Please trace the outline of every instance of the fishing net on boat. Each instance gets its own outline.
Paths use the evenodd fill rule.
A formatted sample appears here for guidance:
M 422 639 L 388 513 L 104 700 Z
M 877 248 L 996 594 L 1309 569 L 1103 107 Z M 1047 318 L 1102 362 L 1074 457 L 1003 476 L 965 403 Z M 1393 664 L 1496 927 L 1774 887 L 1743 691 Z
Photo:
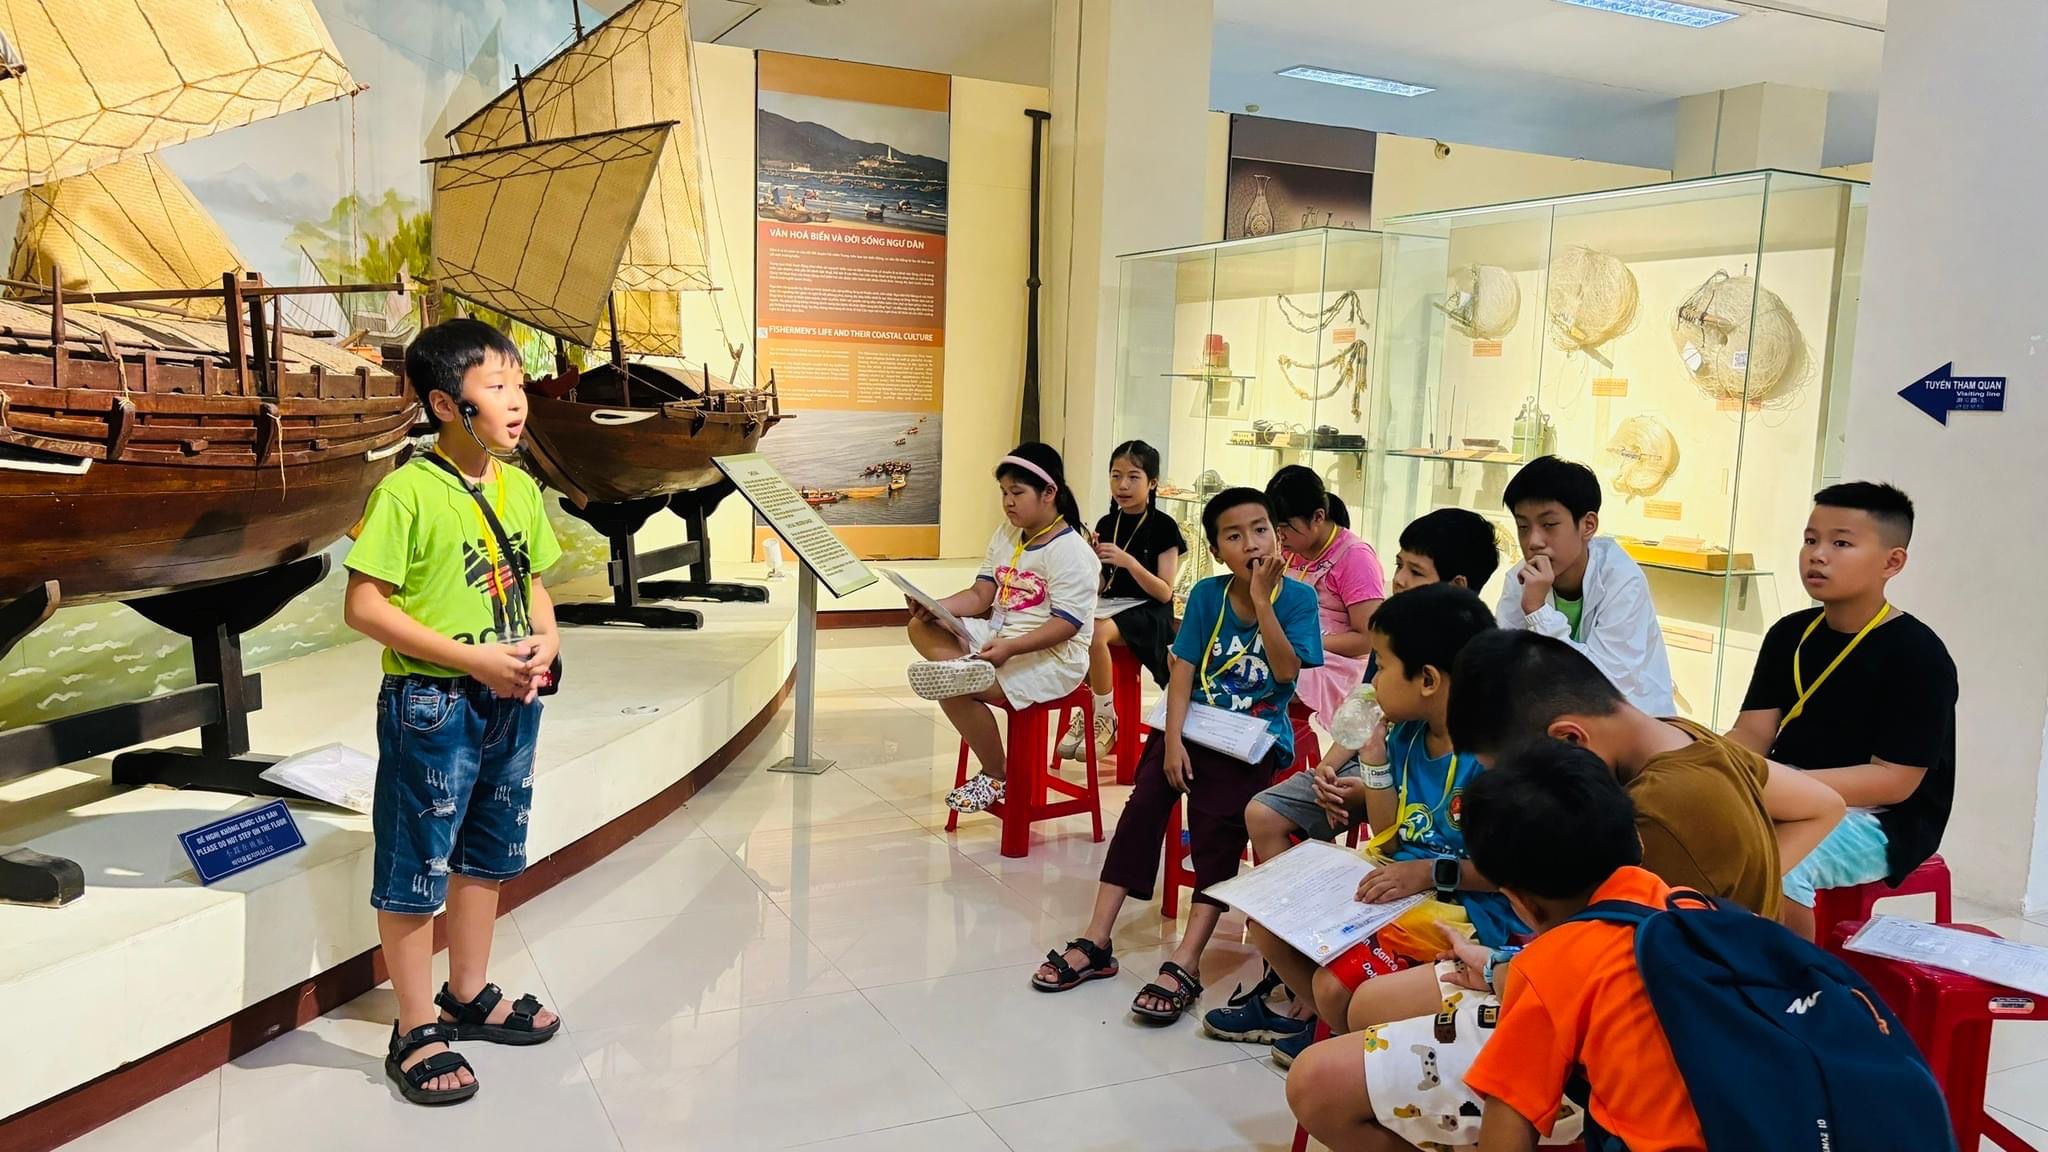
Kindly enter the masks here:
M 1664 424 L 1651 416 L 1637 415 L 1624 420 L 1604 449 L 1610 465 L 1609 481 L 1615 491 L 1631 499 L 1652 496 L 1662 489 L 1679 464 L 1680 450 L 1674 435 Z
M 1592 351 L 1632 329 L 1636 318 L 1639 300 L 1638 284 L 1628 266 L 1615 256 L 1580 245 L 1570 245 L 1554 256 L 1550 269 L 1546 308 L 1555 345 L 1567 351 Z
M 1513 274 L 1504 268 L 1492 265 L 1468 264 L 1451 272 L 1447 287 L 1445 312 L 1462 332 L 1475 339 L 1499 339 L 1511 331 L 1518 320 L 1522 301 L 1519 286 Z
M 1717 271 L 1677 308 L 1673 323 L 1673 340 L 1696 386 L 1710 399 L 1776 409 L 1790 405 L 1811 374 L 1811 362 L 1802 335 L 1789 308 L 1776 293 L 1759 287 L 1754 278 Z

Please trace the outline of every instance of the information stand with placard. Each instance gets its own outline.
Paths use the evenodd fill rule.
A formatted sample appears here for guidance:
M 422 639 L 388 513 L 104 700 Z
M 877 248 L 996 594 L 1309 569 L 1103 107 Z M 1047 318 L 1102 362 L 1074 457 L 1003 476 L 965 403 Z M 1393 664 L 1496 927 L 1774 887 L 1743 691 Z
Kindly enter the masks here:
M 820 774 L 833 764 L 816 758 L 811 745 L 815 691 L 817 590 L 820 581 L 837 597 L 845 597 L 876 582 L 877 578 L 850 550 L 816 512 L 761 453 L 748 453 L 716 457 L 713 461 L 799 560 L 798 647 L 796 662 L 796 726 L 794 755 L 770 767 L 771 771 Z

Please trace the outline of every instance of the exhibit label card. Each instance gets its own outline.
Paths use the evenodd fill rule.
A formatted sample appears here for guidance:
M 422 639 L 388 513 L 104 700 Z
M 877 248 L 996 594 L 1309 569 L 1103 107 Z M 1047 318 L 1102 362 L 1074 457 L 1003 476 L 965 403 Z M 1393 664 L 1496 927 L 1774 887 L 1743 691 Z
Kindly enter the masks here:
M 833 530 L 761 453 L 748 453 L 715 457 L 713 461 L 771 528 L 836 597 L 843 597 L 876 582 L 876 576 L 859 560 Z
M 304 847 L 306 842 L 282 799 L 251 810 L 239 812 L 179 834 L 180 843 L 194 867 L 202 885 L 210 885 L 286 853 Z

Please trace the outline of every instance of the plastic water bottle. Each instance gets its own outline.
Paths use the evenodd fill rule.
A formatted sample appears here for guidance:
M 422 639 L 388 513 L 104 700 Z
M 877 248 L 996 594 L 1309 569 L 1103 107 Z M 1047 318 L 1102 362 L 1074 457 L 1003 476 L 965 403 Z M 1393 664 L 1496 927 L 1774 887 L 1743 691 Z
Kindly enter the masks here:
M 773 579 L 786 578 L 787 574 L 782 546 L 779 540 L 771 538 L 764 543 L 764 553 L 768 568 L 768 578 Z
M 1370 682 L 1364 682 L 1339 705 L 1331 723 L 1331 735 L 1338 744 L 1348 748 L 1358 748 L 1364 746 L 1384 723 L 1384 715 L 1377 701 L 1375 689 Z

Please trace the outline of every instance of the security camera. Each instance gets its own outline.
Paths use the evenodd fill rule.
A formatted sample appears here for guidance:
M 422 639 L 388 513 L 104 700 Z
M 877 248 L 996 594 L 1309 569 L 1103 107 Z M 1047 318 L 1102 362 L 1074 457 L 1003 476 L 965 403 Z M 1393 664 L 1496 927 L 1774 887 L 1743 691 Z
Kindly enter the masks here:
M 1449 157 L 1452 151 L 1451 146 L 1443 142 L 1439 141 L 1435 144 L 1434 152 L 1437 158 L 1442 159 Z

